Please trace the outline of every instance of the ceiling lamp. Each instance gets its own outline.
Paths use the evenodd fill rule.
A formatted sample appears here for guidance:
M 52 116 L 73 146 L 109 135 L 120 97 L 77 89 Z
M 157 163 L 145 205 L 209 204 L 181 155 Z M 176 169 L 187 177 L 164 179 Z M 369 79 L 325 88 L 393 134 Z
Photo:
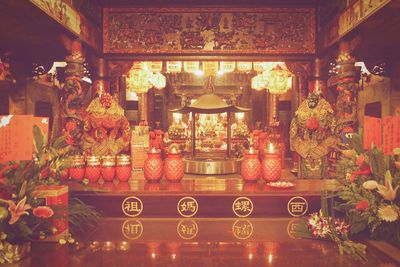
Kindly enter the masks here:
M 136 93 L 146 93 L 152 86 L 149 81 L 149 80 L 151 76 L 151 72 L 146 69 L 142 69 L 134 68 L 129 71 L 128 79 L 127 84 L 127 89 Z
M 267 78 L 267 88 L 271 94 L 282 94 L 288 91 L 291 87 L 291 73 L 287 70 L 283 69 L 278 63 L 269 73 L 269 74 L 265 73 L 265 76 L 263 72 L 264 79 L 265 78 Z
M 154 87 L 158 89 L 165 88 L 166 84 L 166 77 L 159 72 L 154 73 L 150 71 L 147 64 L 135 64 L 129 72 L 127 83 L 127 89 L 132 92 L 139 93 L 146 93 L 150 88 Z
M 262 74 L 259 74 L 257 75 L 251 79 L 251 88 L 258 91 L 262 90 L 266 88 L 265 81 Z

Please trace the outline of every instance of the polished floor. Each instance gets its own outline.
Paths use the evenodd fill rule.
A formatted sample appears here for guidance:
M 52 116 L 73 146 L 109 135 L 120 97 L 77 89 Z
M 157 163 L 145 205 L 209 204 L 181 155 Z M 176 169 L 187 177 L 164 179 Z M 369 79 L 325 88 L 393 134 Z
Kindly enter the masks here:
M 293 234 L 298 220 L 285 218 L 276 219 L 104 219 L 96 230 L 88 232 L 77 238 L 78 242 L 70 245 L 62 245 L 51 243 L 34 243 L 31 255 L 20 262 L 17 266 L 45 267 L 49 266 L 64 267 L 129 267 L 133 266 L 188 267 L 209 267 L 281 266 L 294 266 L 298 267 L 307 266 L 360 266 L 391 267 L 400 266 L 398 249 L 393 248 L 381 247 L 368 243 L 367 255 L 368 261 L 364 262 L 357 261 L 346 255 L 339 255 L 337 247 L 330 242 L 296 238 Z

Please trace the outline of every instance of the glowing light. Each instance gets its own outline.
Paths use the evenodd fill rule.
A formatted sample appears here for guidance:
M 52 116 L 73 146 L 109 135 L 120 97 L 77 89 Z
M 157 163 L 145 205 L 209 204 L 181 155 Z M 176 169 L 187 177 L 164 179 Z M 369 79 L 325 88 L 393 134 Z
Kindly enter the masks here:
M 268 152 L 270 153 L 274 153 L 274 147 L 272 143 L 269 143 Z
M 218 76 L 221 76 L 225 74 L 225 71 L 220 69 L 217 73 Z
M 268 263 L 271 264 L 272 264 L 273 258 L 273 257 L 272 253 L 269 253 L 268 258 Z
M 244 112 L 238 112 L 236 113 L 235 114 L 235 118 L 238 120 L 243 120 L 244 118 Z
M 271 94 L 280 94 L 284 93 L 290 89 L 291 87 L 291 73 L 287 70 L 283 69 L 278 63 L 276 67 L 271 70 L 269 75 L 267 88 Z
M 200 70 L 196 70 L 198 71 L 195 71 L 195 75 L 198 76 L 203 76 L 204 75 L 204 71 Z
M 154 259 L 156 258 L 156 253 L 152 252 L 154 253 L 151 253 L 151 258 Z
M 253 259 L 253 254 L 251 253 L 248 255 L 248 259 L 251 260 Z
M 179 113 L 174 112 L 173 114 L 172 112 L 173 118 L 173 120 L 176 122 L 180 122 L 182 119 L 182 115 L 183 114 Z
M 174 252 L 171 256 L 172 260 L 175 260 L 176 258 L 176 254 Z

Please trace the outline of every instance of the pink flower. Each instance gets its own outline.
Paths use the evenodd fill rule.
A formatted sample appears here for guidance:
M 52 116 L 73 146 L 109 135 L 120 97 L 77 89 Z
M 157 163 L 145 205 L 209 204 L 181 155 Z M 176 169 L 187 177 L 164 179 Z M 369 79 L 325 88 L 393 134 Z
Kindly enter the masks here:
M 33 209 L 33 215 L 39 218 L 44 218 L 46 219 L 52 217 L 54 214 L 53 210 L 50 207 L 46 206 L 39 206 Z
M 9 224 L 11 225 L 17 222 L 22 215 L 27 215 L 29 214 L 26 210 L 30 209 L 32 207 L 28 204 L 26 204 L 26 195 L 24 198 L 19 201 L 17 205 L 12 200 L 8 200 L 0 199 L 0 201 L 7 203 L 9 206 L 9 208 L 8 209 L 11 215 L 11 220 L 10 218 Z
M 362 211 L 366 210 L 369 206 L 369 204 L 367 200 L 364 199 L 362 200 L 355 206 L 356 210 L 361 211 Z
M 362 155 L 358 156 L 358 157 L 355 163 L 356 163 L 357 166 L 361 166 L 365 163 L 365 159 L 364 155 Z

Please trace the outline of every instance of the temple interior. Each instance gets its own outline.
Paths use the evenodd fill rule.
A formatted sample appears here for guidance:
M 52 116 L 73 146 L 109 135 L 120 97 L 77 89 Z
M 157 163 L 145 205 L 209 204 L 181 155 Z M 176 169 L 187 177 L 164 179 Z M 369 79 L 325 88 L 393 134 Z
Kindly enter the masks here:
M 400 2 L 396 0 L 191 0 L 1 0 L 0 5 L 0 266 L 100 266 L 231 266 L 366 266 L 385 267 L 400 266 Z

